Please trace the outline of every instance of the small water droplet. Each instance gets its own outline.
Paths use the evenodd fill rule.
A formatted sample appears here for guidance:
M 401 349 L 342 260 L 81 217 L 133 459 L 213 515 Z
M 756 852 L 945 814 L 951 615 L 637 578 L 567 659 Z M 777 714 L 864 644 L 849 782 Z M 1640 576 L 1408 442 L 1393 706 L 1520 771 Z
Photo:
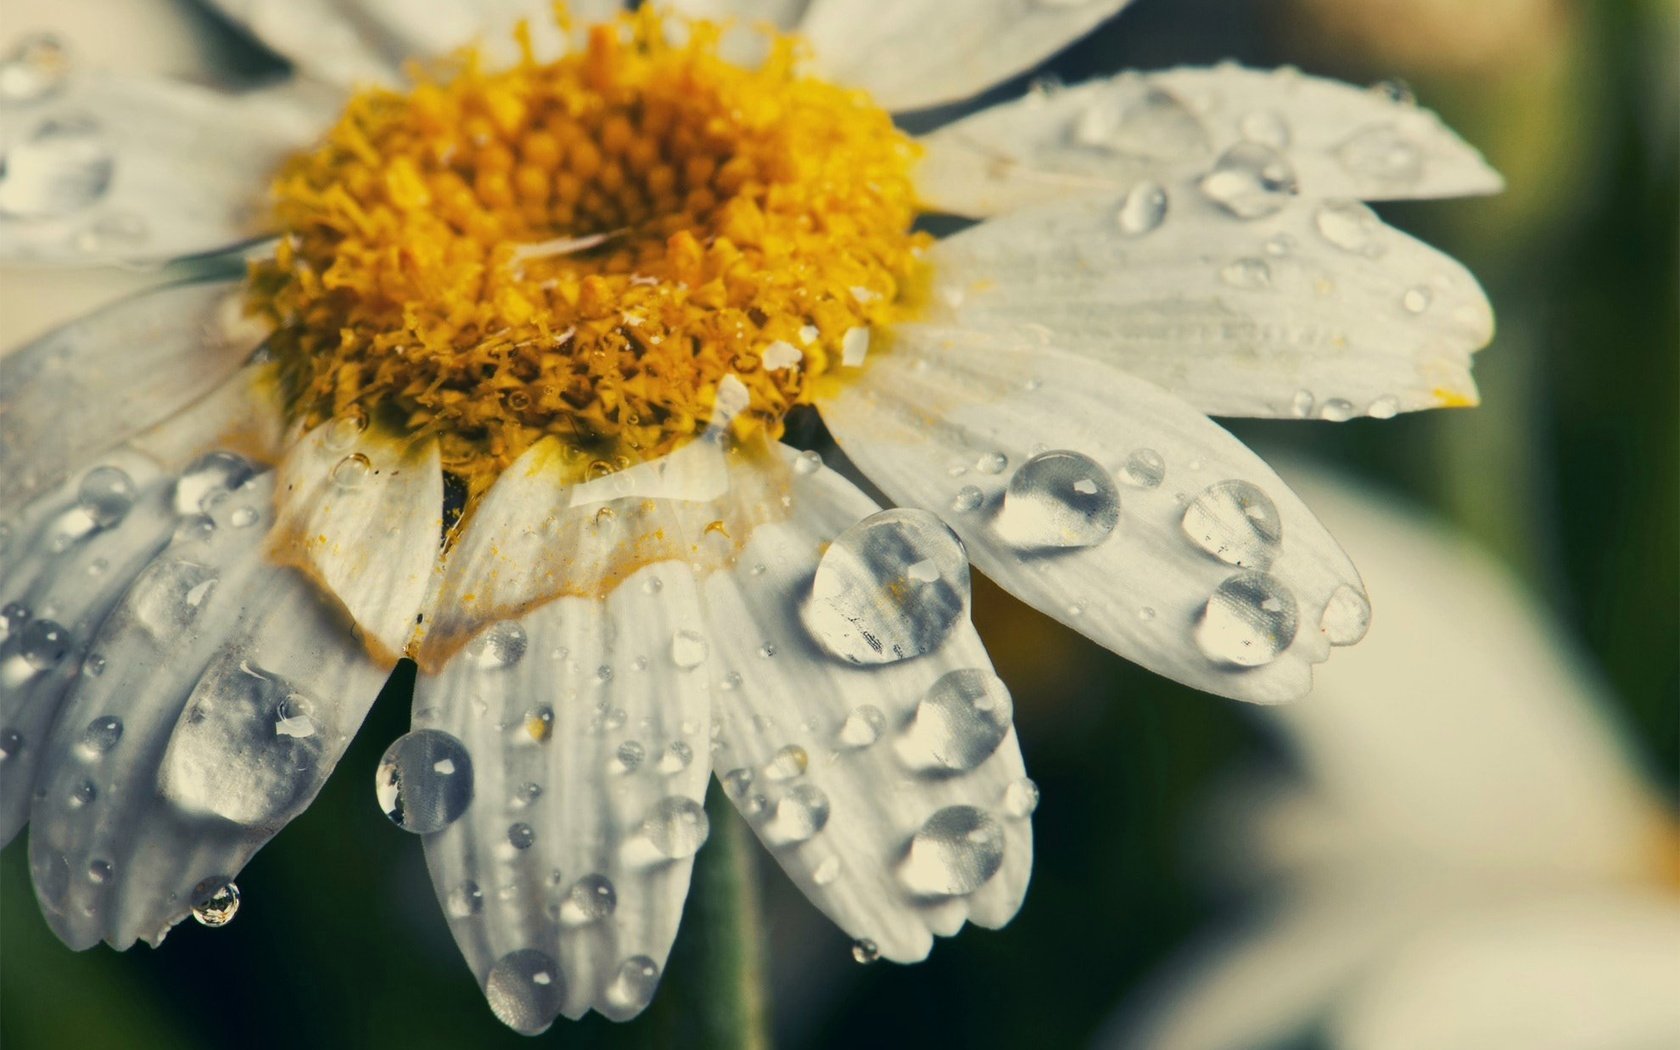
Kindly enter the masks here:
M 1036 783 L 1029 778 L 1023 777 L 1011 782 L 1005 789 L 1002 801 L 1003 810 L 1008 815 L 1017 819 L 1024 819 L 1035 812 L 1040 800 L 1040 792 Z
M 970 894 L 991 879 L 1002 866 L 1004 850 L 1004 830 L 992 816 L 972 806 L 951 806 L 935 812 L 914 835 L 900 870 L 901 878 L 912 892 L 927 896 L 956 896 Z
M 773 841 L 784 845 L 808 841 L 824 828 L 830 816 L 830 802 L 826 794 L 813 784 L 800 783 L 792 786 L 775 805 L 774 815 L 766 828 L 766 833 Z
M 69 653 L 72 643 L 71 632 L 51 620 L 37 619 L 29 622 L 22 628 L 19 638 L 19 651 L 26 662 L 36 670 L 48 670 L 58 665 Z
M 996 523 L 997 533 L 1014 546 L 1033 549 L 1089 547 L 1106 541 L 1117 525 L 1120 514 L 1119 490 L 1107 471 L 1088 456 L 1072 451 L 1048 451 L 1032 457 L 1017 470 L 1009 482 Z
M 236 884 L 230 880 L 217 878 L 202 881 L 194 892 L 195 901 L 191 910 L 195 920 L 205 927 L 218 928 L 227 925 L 237 914 L 240 904 L 240 892 Z
M 1101 93 L 1075 117 L 1069 132 L 1079 145 L 1155 160 L 1175 160 L 1203 153 L 1209 148 L 1206 129 L 1183 101 L 1167 90 L 1151 85 L 1138 90 L 1136 80 L 1118 81 Z
M 837 878 L 842 868 L 842 863 L 839 857 L 834 855 L 829 855 L 816 865 L 812 871 L 812 880 L 814 884 L 820 887 L 831 885 Z
M 123 725 L 120 719 L 113 716 L 102 716 L 92 720 L 84 731 L 81 742 L 84 751 L 91 756 L 98 756 L 110 751 L 120 741 L 123 731 Z
M 1383 229 L 1381 221 L 1370 208 L 1361 202 L 1352 200 L 1332 200 L 1321 203 L 1314 215 L 1314 226 L 1325 241 L 1340 250 L 1372 258 L 1382 255 L 1385 249 L 1382 243 Z
M 843 746 L 854 749 L 869 747 L 878 741 L 886 725 L 886 717 L 880 708 L 874 705 L 864 704 L 856 707 L 848 714 L 838 734 L 839 741 Z
M 975 469 L 981 473 L 989 475 L 997 475 L 1002 473 L 1008 465 L 1008 457 L 1003 453 L 995 451 L 981 454 L 975 462 Z
M 593 873 L 579 878 L 569 889 L 559 907 L 559 917 L 569 925 L 582 925 L 600 921 L 612 915 L 616 909 L 617 900 L 616 887 L 604 874 Z
M 330 478 L 333 484 L 344 490 L 353 490 L 359 488 L 366 481 L 372 470 L 371 462 L 367 456 L 361 453 L 354 453 L 343 458 L 331 469 Z
M 960 513 L 966 513 L 978 509 L 984 501 L 984 496 L 980 489 L 971 485 L 961 487 L 954 496 L 951 503 L 951 510 Z
M 823 465 L 823 460 L 819 453 L 811 450 L 801 451 L 794 459 L 793 470 L 796 475 L 809 476 L 818 472 Z
M 660 975 L 659 967 L 649 956 L 637 955 L 624 960 L 606 990 L 606 1001 L 615 1018 L 627 1018 L 641 1011 L 650 1003 L 657 988 Z
M 32 616 L 31 609 L 19 602 L 10 602 L 0 607 L 0 637 L 9 637 L 27 624 Z
M 521 1034 L 536 1035 L 546 1030 L 561 1010 L 566 995 L 560 969 L 551 957 L 536 949 L 522 949 L 505 954 L 493 964 L 486 979 L 485 993 L 488 1004 L 497 1019 Z
M 1233 575 L 1220 584 L 1208 601 L 1195 630 L 1195 639 L 1202 652 L 1212 660 L 1241 667 L 1257 667 L 1272 662 L 1292 643 L 1298 628 L 1297 606 L 1293 594 L 1279 581 L 1267 573 L 1250 571 Z
M 1399 186 L 1410 186 L 1422 178 L 1424 160 L 1421 150 L 1391 124 L 1381 123 L 1358 130 L 1335 149 L 1335 155 L 1344 168 L 1355 175 Z
M 1402 305 L 1406 312 L 1413 314 L 1421 314 L 1427 311 L 1433 302 L 1433 292 L 1426 286 L 1419 285 L 1408 289 L 1402 294 Z
M 516 822 L 509 826 L 507 832 L 507 840 L 514 849 L 523 851 L 528 848 L 534 843 L 535 837 L 534 829 L 528 823 Z
M 1013 713 L 1012 699 L 1006 685 L 997 675 L 986 669 L 961 669 L 948 672 L 933 683 L 918 705 L 903 744 L 922 766 L 954 771 L 966 771 L 976 768 L 994 753 L 1011 730 Z
M 1265 260 L 1257 257 L 1245 257 L 1234 260 L 1223 267 L 1220 272 L 1221 279 L 1228 285 L 1239 288 L 1254 290 L 1269 288 L 1272 283 L 1272 272 Z
M 1122 234 L 1131 237 L 1140 237 L 1157 229 L 1164 223 L 1169 207 L 1168 193 L 1160 184 L 1153 181 L 1146 180 L 1133 185 L 1121 200 L 1116 215 L 1116 222 Z
M 98 796 L 97 788 L 91 780 L 83 779 L 72 786 L 69 795 L 69 803 L 72 808 L 80 808 L 93 802 Z
M 681 740 L 669 743 L 662 752 L 657 763 L 657 769 L 661 774 L 669 776 L 684 771 L 692 762 L 694 753 L 692 747 Z
M 1283 529 L 1280 514 L 1268 495 L 1250 482 L 1235 479 L 1212 484 L 1189 503 L 1182 518 L 1182 530 L 1198 548 L 1229 564 L 1247 568 L 1268 568 L 1281 550 Z
M 805 774 L 809 761 L 807 752 L 797 745 L 790 744 L 780 748 L 764 768 L 766 776 L 773 780 L 789 780 Z
M 670 796 L 655 804 L 641 824 L 641 832 L 659 853 L 670 859 L 680 859 L 693 856 L 705 842 L 709 834 L 709 821 L 702 807 L 692 799 L 682 796 Z
M 1336 422 L 1345 422 L 1351 419 L 1356 413 L 1354 405 L 1349 400 L 1338 398 L 1326 399 L 1319 408 L 1319 417 L 1325 421 Z
M 496 669 L 510 667 L 518 663 L 524 656 L 528 648 L 528 634 L 519 623 L 512 621 L 501 621 L 482 631 L 467 647 L 465 653 L 477 666 L 487 669 Z
M 95 859 L 89 862 L 87 873 L 89 881 L 97 885 L 103 885 L 110 880 L 114 872 L 112 864 L 108 861 L 100 859 Z
M 548 705 L 537 705 L 526 711 L 519 724 L 524 733 L 532 740 L 538 743 L 546 743 L 552 736 L 555 717 L 552 707 Z
M 446 908 L 450 916 L 457 919 L 467 918 L 480 912 L 483 905 L 483 894 L 479 884 L 468 879 L 449 891 Z
M 255 474 L 255 469 L 250 462 L 235 454 L 223 451 L 216 451 L 205 454 L 184 469 L 176 483 L 175 494 L 175 511 L 182 516 L 196 515 L 206 510 L 214 499 L 221 498 L 240 487 Z
M 1164 481 L 1166 474 L 1166 466 L 1164 458 L 1155 450 L 1147 448 L 1140 448 L 1131 453 L 1121 473 L 1122 480 L 1132 487 L 1143 489 L 1152 489 L 1157 487 Z
M 109 528 L 120 522 L 132 508 L 136 498 L 136 490 L 132 478 L 119 468 L 101 465 L 89 471 L 82 479 L 78 489 L 78 504 L 99 528 Z
M 1230 147 L 1218 158 L 1210 171 L 1198 183 L 1204 196 L 1229 214 L 1240 219 L 1253 220 L 1276 214 L 1299 192 L 1295 171 L 1283 155 L 1270 147 L 1252 142 L 1243 142 Z
M 613 762 L 615 772 L 622 774 L 627 774 L 635 771 L 640 768 L 645 759 L 646 753 L 645 746 L 638 741 L 630 740 L 622 743 L 615 751 Z
M 9 146 L 0 173 L 0 214 L 13 218 L 34 219 L 59 218 L 88 208 L 103 197 L 111 184 L 116 160 L 97 120 L 88 113 L 60 113 L 42 120 L 25 137 Z
M 1138 609 L 1137 614 L 1139 621 L 1148 622 L 1154 620 L 1157 615 L 1156 609 L 1146 606 Z
M 967 613 L 970 590 L 967 558 L 959 540 L 941 520 L 926 511 L 902 508 L 875 513 L 837 536 L 822 555 L 803 614 L 806 627 L 825 651 L 857 664 L 883 664 L 922 655 L 938 648 Z M 937 580 L 909 583 L 909 568 L 931 559 L 937 569 Z
M 1409 83 L 1399 78 L 1386 78 L 1371 85 L 1369 91 L 1391 103 L 1408 107 L 1416 106 L 1416 95 Z
M 1365 595 L 1351 585 L 1341 584 L 1332 594 L 1321 617 L 1320 630 L 1331 645 L 1344 646 L 1355 644 L 1363 639 L 1370 626 L 1372 612 L 1370 604 Z
M 439 831 L 461 816 L 471 802 L 473 794 L 472 764 L 464 745 L 450 734 L 434 729 L 423 729 L 408 733 L 394 741 L 386 751 L 376 772 L 376 792 L 381 808 L 392 822 L 405 830 L 421 834 Z
M 1264 109 L 1251 111 L 1243 116 L 1239 123 L 1239 131 L 1243 138 L 1249 141 L 1281 151 L 1290 144 L 1291 136 L 1288 124 L 1282 115 L 1274 110 Z
M 1399 400 L 1391 395 L 1384 395 L 1373 400 L 1366 408 L 1366 414 L 1371 418 L 1384 420 L 1393 418 L 1398 414 L 1400 407 Z
M 853 959 L 860 965 L 867 965 L 876 962 L 880 957 L 880 952 L 877 943 L 867 938 L 854 941 L 851 950 Z

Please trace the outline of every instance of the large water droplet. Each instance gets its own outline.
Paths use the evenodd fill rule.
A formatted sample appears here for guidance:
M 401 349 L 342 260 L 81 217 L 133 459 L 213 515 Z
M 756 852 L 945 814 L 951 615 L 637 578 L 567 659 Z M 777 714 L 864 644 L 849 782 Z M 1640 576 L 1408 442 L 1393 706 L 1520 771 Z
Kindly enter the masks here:
M 982 810 L 969 806 L 952 806 L 935 812 L 914 836 L 900 870 L 901 878 L 914 893 L 929 896 L 954 896 L 972 893 L 994 876 L 1002 865 L 1004 850 L 1004 831 L 996 820 Z
M 1282 519 L 1273 501 L 1257 486 L 1243 480 L 1228 480 L 1209 486 L 1187 505 L 1182 520 L 1183 531 L 1196 546 L 1224 562 L 1244 568 L 1268 568 L 1280 551 L 1282 542 Z
M 26 623 L 19 635 L 19 651 L 26 662 L 36 670 L 48 670 L 58 665 L 69 653 L 72 643 L 72 636 L 66 628 L 50 620 L 38 619 Z
M 1369 628 L 1372 614 L 1370 603 L 1362 592 L 1350 585 L 1342 584 L 1332 594 L 1320 619 L 1320 630 L 1331 645 L 1344 646 L 1354 644 L 1362 640 Z
M 48 34 L 31 34 L 21 39 L 0 61 L 0 106 L 26 105 L 37 102 L 61 90 L 69 78 L 71 63 L 68 50 L 59 39 Z
M 1392 125 L 1387 123 L 1372 125 L 1357 131 L 1335 149 L 1335 154 L 1339 161 L 1350 173 L 1398 186 L 1414 185 L 1423 175 L 1423 157 L 1419 148 Z
M 776 804 L 773 817 L 766 829 L 768 836 L 778 844 L 789 844 L 807 841 L 821 831 L 828 821 L 831 807 L 829 798 L 820 788 L 808 783 L 799 783 L 790 788 Z
M 905 753 L 921 766 L 954 771 L 966 771 L 977 767 L 994 753 L 1011 729 L 1013 712 L 1011 695 L 1002 680 L 986 669 L 960 669 L 946 673 L 931 686 L 918 705 L 911 725 L 904 739 Z
M 481 668 L 495 669 L 513 666 L 523 658 L 528 648 L 528 636 L 523 627 L 515 621 L 502 621 L 491 626 L 478 635 L 466 648 L 466 655 Z
M 1181 159 L 1205 152 L 1208 147 L 1207 132 L 1199 120 L 1177 96 L 1159 87 L 1148 86 L 1138 93 L 1134 81 L 1118 83 L 1100 94 L 1076 117 L 1071 129 L 1073 137 L 1079 144 L 1118 153 L 1159 160 Z
M 1227 149 L 1198 184 L 1204 196 L 1230 214 L 1245 221 L 1277 214 L 1298 192 L 1297 178 L 1293 168 L 1284 156 L 1270 147 L 1252 142 L 1241 142 Z
M 647 1007 L 656 991 L 660 975 L 659 967 L 651 957 L 638 955 L 625 959 L 606 988 L 605 999 L 614 1019 L 628 1019 Z
M 1069 451 L 1048 451 L 1032 457 L 1017 470 L 1009 482 L 996 523 L 997 533 L 1014 546 L 1035 549 L 1090 547 L 1105 541 L 1117 525 L 1120 513 L 1119 490 L 1107 470 L 1086 455 Z
M 705 842 L 709 834 L 709 821 L 702 807 L 692 799 L 682 796 L 670 796 L 656 803 L 642 823 L 640 831 L 660 854 L 671 859 L 680 859 L 693 856 Z
M 1374 258 L 1383 254 L 1385 250 L 1382 240 L 1383 230 L 1381 220 L 1363 203 L 1352 200 L 1332 200 L 1320 205 L 1314 216 L 1315 226 L 1325 241 L 1343 251 Z
M 836 537 L 822 557 L 813 582 L 811 596 L 803 610 L 805 624 L 817 642 L 834 656 L 859 664 L 882 664 L 919 656 L 937 649 L 966 614 L 970 591 L 968 561 L 959 540 L 939 518 L 922 510 L 896 509 L 873 514 Z
M 8 217 L 32 219 L 63 217 L 86 208 L 98 201 L 109 188 L 116 161 L 98 123 L 90 114 L 61 114 L 42 121 L 24 139 L 8 148 L 0 172 L 0 213 Z
M 376 791 L 382 810 L 399 828 L 421 834 L 439 831 L 457 819 L 467 808 L 473 797 L 473 766 L 464 745 L 456 738 L 439 730 L 423 729 L 408 733 L 394 741 L 384 754 L 376 773 Z
M 1204 654 L 1214 661 L 1244 667 L 1262 666 L 1273 661 L 1293 642 L 1298 626 L 1297 604 L 1291 592 L 1276 578 L 1266 573 L 1250 571 L 1233 575 L 1220 584 L 1208 601 L 1195 630 L 1195 641 Z
M 83 478 L 78 489 L 78 503 L 98 527 L 108 528 L 117 524 L 126 516 L 136 500 L 136 489 L 130 476 L 119 468 L 101 465 L 89 471 Z
M 485 994 L 491 1010 L 500 1021 L 523 1035 L 536 1035 L 546 1030 L 558 1015 L 563 1004 L 565 992 L 562 974 L 554 960 L 543 952 L 533 949 L 522 949 L 505 954 L 493 964 L 486 979 Z
M 193 894 L 195 901 L 191 909 L 194 920 L 207 927 L 216 928 L 224 926 L 233 920 L 240 906 L 240 891 L 233 881 L 220 877 L 200 881 Z
M 1157 229 L 1162 225 L 1168 212 L 1169 202 L 1167 191 L 1157 182 L 1146 180 L 1133 185 L 1121 200 L 1116 216 L 1116 221 L 1123 235 L 1134 237 L 1141 236 Z

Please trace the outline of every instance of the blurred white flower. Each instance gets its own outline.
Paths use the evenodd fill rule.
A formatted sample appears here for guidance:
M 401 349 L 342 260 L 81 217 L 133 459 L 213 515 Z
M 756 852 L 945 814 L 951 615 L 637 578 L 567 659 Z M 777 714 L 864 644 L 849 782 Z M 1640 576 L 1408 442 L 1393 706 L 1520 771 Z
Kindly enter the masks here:
M 1208 840 L 1208 860 L 1221 878 L 1246 888 L 1251 914 L 1187 952 L 1125 1008 L 1102 1044 L 1151 1050 L 1233 1050 L 1285 1044 L 1316 1031 L 1336 1050 L 1651 1050 L 1680 1042 L 1680 843 L 1673 814 L 1611 726 L 1606 688 L 1577 657 L 1565 632 L 1490 559 L 1459 538 L 1395 505 L 1321 477 L 1286 471 L 1356 556 L 1383 613 L 1360 648 L 1325 670 L 1311 699 L 1260 713 L 1299 763 L 1294 776 L 1245 780 L 1232 789 Z

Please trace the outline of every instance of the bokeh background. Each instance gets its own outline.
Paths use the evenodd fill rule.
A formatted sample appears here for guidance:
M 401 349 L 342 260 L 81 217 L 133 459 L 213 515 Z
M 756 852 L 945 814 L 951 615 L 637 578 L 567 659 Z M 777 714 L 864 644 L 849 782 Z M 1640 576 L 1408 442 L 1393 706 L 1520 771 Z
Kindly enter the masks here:
M 1385 218 L 1462 260 L 1481 278 L 1499 314 L 1498 338 L 1476 363 L 1484 407 L 1377 422 L 1235 425 L 1250 443 L 1346 469 L 1395 499 L 1433 510 L 1494 551 L 1606 676 L 1637 760 L 1672 795 L 1680 751 L 1677 655 L 1677 395 L 1680 342 L 1676 159 L 1680 6 L 1660 0 L 1138 0 L 1118 19 L 1031 75 L 1074 81 L 1115 71 L 1232 59 L 1367 82 L 1398 77 L 1489 157 L 1510 183 L 1501 198 L 1379 207 Z M 1220 922 L 1224 908 L 1186 876 L 1186 845 L 1216 784 L 1271 746 L 1252 712 L 1141 672 L 980 582 L 974 615 L 1014 696 L 1026 764 L 1041 787 L 1034 882 L 1022 913 L 1002 932 L 967 930 L 915 968 L 853 963 L 848 940 L 811 909 L 765 857 L 760 877 L 772 1022 L 778 1045 L 797 1048 L 918 1045 L 1002 1047 L 1085 1045 L 1120 1002 L 1194 934 Z M 6 1047 L 534 1046 L 496 1024 L 460 960 L 432 894 L 417 841 L 391 828 L 373 801 L 371 773 L 385 744 L 408 728 L 405 704 L 383 700 L 316 803 L 239 877 L 246 905 L 227 929 L 180 925 L 160 950 L 68 952 L 53 939 L 33 904 L 22 840 L 0 854 L 0 1037 Z M 235 81 L 277 72 L 278 66 L 183 0 L 6 0 L 0 7 L 0 45 L 37 29 L 63 28 L 85 60 Z M 560 1022 L 534 1045 L 665 1046 L 697 1041 L 717 982 L 698 923 L 685 928 L 653 1009 L 632 1025 Z M 0 274 L 0 333 L 9 346 L 86 303 L 157 277 Z M 1028 76 L 995 94 L 1018 94 Z

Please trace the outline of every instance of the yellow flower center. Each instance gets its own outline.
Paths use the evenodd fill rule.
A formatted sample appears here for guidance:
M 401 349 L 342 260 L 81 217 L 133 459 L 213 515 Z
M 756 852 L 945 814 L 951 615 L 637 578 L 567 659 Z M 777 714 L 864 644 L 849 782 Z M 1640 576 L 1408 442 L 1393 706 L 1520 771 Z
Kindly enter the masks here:
M 283 235 L 274 257 L 251 267 L 250 304 L 277 326 L 271 342 L 289 415 L 311 426 L 348 415 L 400 434 L 436 437 L 444 464 L 476 497 L 515 459 L 545 436 L 559 438 L 579 481 L 667 453 L 711 425 L 725 377 L 738 376 L 751 397 L 730 423 L 738 434 L 779 433 L 788 410 L 811 399 L 816 379 L 858 362 L 872 328 L 905 312 L 923 236 L 910 231 L 916 213 L 909 171 L 916 147 L 867 96 L 799 75 L 797 42 L 774 35 L 762 66 L 744 69 L 719 57 L 719 28 L 643 12 L 591 28 L 585 47 L 552 63 L 538 64 L 522 29 L 524 59 L 506 72 L 485 72 L 469 51 L 447 78 L 418 77 L 412 92 L 361 91 L 317 149 L 292 159 L 273 186 Z

